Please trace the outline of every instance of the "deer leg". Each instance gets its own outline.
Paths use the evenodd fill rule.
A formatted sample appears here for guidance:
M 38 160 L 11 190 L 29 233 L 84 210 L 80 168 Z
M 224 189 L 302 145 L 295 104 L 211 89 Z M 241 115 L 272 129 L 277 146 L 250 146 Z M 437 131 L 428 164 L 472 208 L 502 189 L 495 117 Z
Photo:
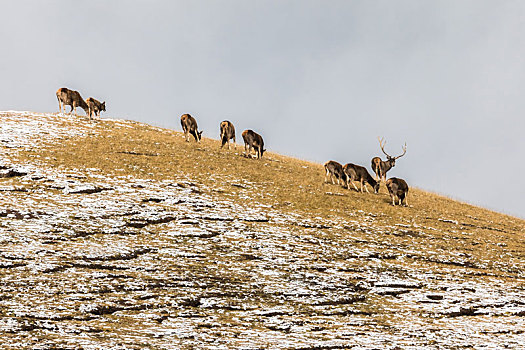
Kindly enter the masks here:
M 359 192 L 359 190 L 355 184 L 354 183 L 352 179 L 351 181 L 352 185 L 357 192 Z
M 236 149 L 236 139 L 234 135 L 233 139 L 234 149 Z
M 366 187 L 366 183 L 365 182 L 364 187 L 367 193 L 370 193 L 367 186 Z

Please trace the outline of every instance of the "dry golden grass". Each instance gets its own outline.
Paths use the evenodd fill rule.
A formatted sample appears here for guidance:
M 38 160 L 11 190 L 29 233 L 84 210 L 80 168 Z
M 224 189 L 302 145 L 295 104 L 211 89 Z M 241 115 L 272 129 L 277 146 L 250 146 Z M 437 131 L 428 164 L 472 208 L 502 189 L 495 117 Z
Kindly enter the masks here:
M 80 235 L 61 240 L 66 233 L 57 233 L 57 241 L 49 245 L 52 252 L 61 247 L 65 253 L 83 244 L 158 248 L 149 260 L 120 260 L 119 267 L 150 265 L 151 270 L 138 269 L 122 270 L 127 279 L 115 281 L 115 299 L 137 297 L 150 292 L 160 303 L 150 311 L 158 317 L 168 319 L 167 328 L 186 322 L 186 312 L 213 316 L 219 332 L 198 316 L 193 322 L 199 333 L 216 333 L 217 339 L 235 339 L 257 333 L 246 341 L 256 340 L 262 333 L 276 345 L 281 339 L 266 317 L 254 315 L 255 311 L 286 308 L 277 318 L 294 323 L 291 335 L 330 340 L 348 333 L 348 327 L 354 326 L 362 333 L 367 331 L 396 335 L 413 327 L 397 328 L 399 323 L 417 321 L 438 339 L 442 335 L 439 322 L 446 320 L 448 330 L 465 324 L 464 335 L 477 320 L 455 323 L 458 318 L 445 316 L 457 304 L 478 307 L 478 297 L 484 297 L 481 287 L 496 285 L 506 292 L 508 286 L 518 295 L 523 274 L 521 265 L 525 254 L 523 243 L 525 224 L 522 220 L 413 188 L 409 192 L 409 207 L 393 207 L 384 185 L 378 194 L 361 193 L 325 183 L 322 165 L 267 152 L 261 161 L 243 156 L 244 147 L 239 145 L 235 150 L 220 149 L 219 141 L 205 138 L 199 143 L 185 142 L 181 132 L 133 122 L 120 123 L 104 120 L 93 123 L 79 117 L 74 123 L 87 131 L 85 135 L 61 140 L 31 151 L 20 150 L 16 156 L 21 164 L 37 161 L 45 167 L 91 176 L 97 174 L 163 181 L 172 184 L 183 178 L 196 184 L 192 189 L 213 199 L 247 207 L 256 202 L 285 217 L 284 221 L 253 222 L 243 219 L 240 233 L 229 235 L 229 230 L 236 231 L 237 218 L 230 214 L 228 224 L 217 237 L 189 237 L 176 221 L 152 225 L 131 235 L 104 234 L 89 225 L 91 218 L 70 220 L 79 225 Z M 143 319 L 128 317 L 141 310 L 131 309 L 121 313 L 109 313 L 91 324 L 106 334 L 123 336 L 120 329 L 147 330 Z M 145 193 L 136 195 L 136 203 L 161 215 L 174 215 L 179 209 L 165 202 L 143 204 Z M 362 282 L 371 283 L 393 282 L 390 292 L 396 292 L 396 282 L 408 286 L 402 291 L 407 298 L 381 294 L 381 286 L 356 288 Z M 192 304 L 196 299 L 216 299 L 219 293 L 227 308 L 200 308 Z M 442 307 L 429 308 L 426 314 L 420 310 L 428 305 L 427 295 L 437 295 L 444 299 Z M 100 299 L 99 303 L 106 303 L 112 294 L 105 290 L 97 294 L 97 284 L 91 281 L 88 285 Z M 516 311 L 503 311 L 492 319 L 505 316 L 506 325 L 515 325 Z M 201 216 L 199 225 L 186 225 L 189 229 L 214 227 Z M 294 286 L 310 289 L 307 297 L 293 295 Z M 364 300 L 353 305 L 344 300 L 356 296 L 364 296 Z M 125 285 L 139 280 L 145 287 L 133 293 L 134 285 Z M 467 295 L 473 282 L 480 291 L 474 295 Z M 120 192 L 114 190 L 112 200 L 121 201 Z M 169 286 L 173 278 L 181 280 L 181 286 Z M 178 230 L 187 235 L 171 236 L 167 233 Z M 56 281 L 63 281 L 64 276 L 58 269 Z M 32 196 L 31 191 L 13 196 Z M 480 320 L 479 329 L 489 329 Z M 459 292 L 453 287 L 465 283 Z M 165 307 L 164 300 L 170 300 L 170 307 Z M 82 233 L 85 229 L 88 235 L 84 241 Z M 54 280 L 50 278 L 47 282 L 48 289 Z M 121 220 L 133 220 L 131 214 Z M 323 328 L 323 334 L 311 331 Z M 171 254 L 168 247 L 181 255 Z
M 227 197 L 243 205 L 250 205 L 251 199 L 276 208 L 285 213 L 294 212 L 314 218 L 350 218 L 354 215 L 360 216 L 373 215 L 375 225 L 386 227 L 401 224 L 421 228 L 437 235 L 456 235 L 466 231 L 473 233 L 478 240 L 495 244 L 503 242 L 511 246 L 522 239 L 525 232 L 525 222 L 517 218 L 467 204 L 412 187 L 409 192 L 409 207 L 392 206 L 387 190 L 383 183 L 379 194 L 360 193 L 334 185 L 324 183 L 324 171 L 322 165 L 285 156 L 267 151 L 262 160 L 250 159 L 244 156 L 244 148 L 241 144 L 230 150 L 220 148 L 220 141 L 204 137 L 200 143 L 193 141 L 185 142 L 182 132 L 150 126 L 132 121 L 132 127 L 123 127 L 117 123 L 102 120 L 94 124 L 91 135 L 65 141 L 46 148 L 43 152 L 39 150 L 41 159 L 47 160 L 51 166 L 67 169 L 99 168 L 103 173 L 119 176 L 130 175 L 146 179 L 167 180 L 184 174 L 189 180 L 203 185 L 216 198 Z M 478 255 L 479 259 L 497 258 L 497 252 L 493 251 L 491 257 L 481 246 L 469 254 Z M 230 185 L 244 180 L 248 185 L 241 187 Z M 21 157 L 32 156 L 22 152 Z
M 100 135 L 66 140 L 62 143 L 47 148 L 41 156 L 49 161 L 50 165 L 66 168 L 97 168 L 105 173 L 117 175 L 131 175 L 159 180 L 169 179 L 175 174 L 186 174 L 188 178 L 211 187 L 226 185 L 227 192 L 234 193 L 240 191 L 227 183 L 239 179 L 255 183 L 258 187 L 257 199 L 266 204 L 280 207 L 284 210 L 297 210 L 310 213 L 311 217 L 318 216 L 325 217 L 333 215 L 343 216 L 359 210 L 377 215 L 384 224 L 408 222 L 424 226 L 426 218 L 451 220 L 479 226 L 480 221 L 492 227 L 523 233 L 525 224 L 523 220 L 464 203 L 412 187 L 408 195 L 410 207 L 392 207 L 386 188 L 382 183 L 379 195 L 358 192 L 330 184 L 325 184 L 322 165 L 268 152 L 262 160 L 250 159 L 243 156 L 244 147 L 240 145 L 230 150 L 221 149 L 219 140 L 203 138 L 201 143 L 185 142 L 181 132 L 135 123 L 133 128 L 122 128 L 110 121 L 101 120 L 93 128 Z M 450 223 L 437 222 L 433 228 L 446 230 L 450 228 Z

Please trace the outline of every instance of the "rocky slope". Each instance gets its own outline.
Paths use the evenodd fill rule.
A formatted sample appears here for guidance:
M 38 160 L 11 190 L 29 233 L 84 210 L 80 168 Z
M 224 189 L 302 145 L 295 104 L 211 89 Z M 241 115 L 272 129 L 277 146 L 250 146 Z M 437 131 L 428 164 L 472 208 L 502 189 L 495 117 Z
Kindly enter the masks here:
M 417 191 L 412 208 L 392 208 L 384 191 L 380 196 L 360 194 L 323 184 L 319 166 L 269 154 L 267 159 L 260 162 L 240 157 L 240 150 L 217 153 L 216 157 L 252 167 L 263 165 L 284 171 L 293 166 L 319 176 L 299 187 L 308 189 L 287 199 L 282 190 L 273 194 L 268 188 L 278 181 L 269 177 L 266 182 L 239 172 L 230 172 L 219 164 L 212 165 L 220 175 L 197 173 L 179 158 L 191 148 L 204 162 L 218 151 L 218 142 L 208 140 L 199 146 L 184 143 L 179 133 L 122 120 L 105 120 L 92 123 L 77 116 L 0 111 L 0 286 L 0 334 L 3 349 L 86 349 L 394 349 L 525 348 L 525 222 Z M 346 210 L 306 208 L 293 201 L 298 196 L 347 205 Z M 152 139 L 175 140 L 157 143 L 156 147 L 140 147 L 144 129 Z M 112 150 L 95 154 L 92 159 L 75 151 L 89 144 L 95 153 L 101 146 Z M 179 163 L 164 166 L 157 159 L 165 154 Z M 441 200 L 444 207 L 461 209 L 438 209 Z

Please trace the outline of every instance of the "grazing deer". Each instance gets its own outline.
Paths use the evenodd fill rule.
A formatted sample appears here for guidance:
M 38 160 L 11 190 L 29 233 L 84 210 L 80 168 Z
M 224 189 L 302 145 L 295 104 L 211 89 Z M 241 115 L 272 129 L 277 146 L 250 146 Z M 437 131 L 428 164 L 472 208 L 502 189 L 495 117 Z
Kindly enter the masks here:
M 255 132 L 251 130 L 243 130 L 242 135 L 245 145 L 245 152 L 247 157 L 251 157 L 251 152 L 252 148 L 255 149 L 256 154 L 256 158 L 260 159 L 265 151 L 263 138 Z
M 336 179 L 338 184 L 344 186 L 347 182 L 347 178 L 345 173 L 344 173 L 342 165 L 336 161 L 330 160 L 324 164 L 325 172 L 325 178 L 324 182 L 327 183 L 327 180 L 329 177 L 333 185 L 334 183 L 335 185 L 334 178 Z
M 405 206 L 409 206 L 408 205 L 407 197 L 409 189 L 407 183 L 402 179 L 393 177 L 386 180 L 386 186 L 392 199 L 392 205 L 396 206 L 396 198 L 401 206 L 404 199 Z
M 380 139 L 378 138 L 382 152 L 387 156 L 387 160 L 383 161 L 380 157 L 374 157 L 371 161 L 371 165 L 372 169 L 376 175 L 377 182 L 382 179 L 386 181 L 386 174 L 391 168 L 395 166 L 395 161 L 406 154 L 407 147 L 406 144 L 403 147 L 403 152 L 401 155 L 394 157 L 388 155 L 384 149 L 385 144 L 384 139 Z
M 359 181 L 361 184 L 361 192 L 363 192 L 363 186 L 367 193 L 370 193 L 367 188 L 365 182 L 369 184 L 373 188 L 375 193 L 378 193 L 380 185 L 380 182 L 375 180 L 368 172 L 365 167 L 364 167 L 350 163 L 343 165 L 343 172 L 346 174 L 347 188 L 349 188 L 350 182 L 356 190 L 359 191 L 353 182 L 354 181 Z
M 227 142 L 228 146 L 228 149 L 230 149 L 230 140 L 233 139 L 234 146 L 236 149 L 236 145 L 235 143 L 236 141 L 235 130 L 234 126 L 231 122 L 226 120 L 226 121 L 221 122 L 220 127 L 221 149 Z
M 189 137 L 190 133 L 194 137 L 196 142 L 199 142 L 201 139 L 202 131 L 198 132 L 198 126 L 196 121 L 191 115 L 187 114 L 183 114 L 181 117 L 181 125 L 183 130 L 185 134 L 186 142 L 189 142 Z
M 71 106 L 70 115 L 72 112 L 76 115 L 76 108 L 81 107 L 86 113 L 87 116 L 89 108 L 86 103 L 78 91 L 70 90 L 66 88 L 61 88 L 57 90 L 56 94 L 59 104 L 59 112 L 62 113 L 62 109 L 65 114 L 66 110 L 65 106 L 67 105 Z
M 101 102 L 97 100 L 92 97 L 90 97 L 85 101 L 88 107 L 88 112 L 90 119 L 92 119 L 92 115 L 97 116 L 100 118 L 100 112 L 102 111 L 106 111 L 105 105 L 105 101 L 101 103 Z

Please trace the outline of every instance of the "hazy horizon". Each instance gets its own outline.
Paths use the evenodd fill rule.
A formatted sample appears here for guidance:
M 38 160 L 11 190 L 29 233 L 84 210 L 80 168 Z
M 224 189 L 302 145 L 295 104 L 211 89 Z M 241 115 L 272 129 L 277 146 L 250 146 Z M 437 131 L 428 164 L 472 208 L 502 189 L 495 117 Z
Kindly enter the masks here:
M 376 137 L 385 137 L 387 153 L 398 156 L 404 143 L 408 145 L 407 153 L 387 175 L 405 178 L 410 185 L 479 206 L 525 218 L 524 186 L 512 177 L 525 171 L 525 165 L 520 156 L 525 148 L 523 108 L 524 69 L 522 61 L 525 32 L 525 3 L 517 1 L 219 1 L 57 1 L 21 1 L 4 5 L 0 34 L 4 50 L 1 60 L 3 83 L 0 89 L 0 109 L 58 112 L 55 90 L 66 87 L 80 91 L 84 99 L 91 96 L 106 102 L 107 110 L 101 117 L 130 119 L 180 130 L 180 114 L 189 113 L 196 118 L 206 137 L 218 138 L 220 121 L 227 119 L 235 124 L 238 142 L 242 142 L 241 131 L 250 128 L 263 135 L 268 150 L 320 163 L 330 159 L 361 164 L 369 169 L 372 156 L 384 158 Z

